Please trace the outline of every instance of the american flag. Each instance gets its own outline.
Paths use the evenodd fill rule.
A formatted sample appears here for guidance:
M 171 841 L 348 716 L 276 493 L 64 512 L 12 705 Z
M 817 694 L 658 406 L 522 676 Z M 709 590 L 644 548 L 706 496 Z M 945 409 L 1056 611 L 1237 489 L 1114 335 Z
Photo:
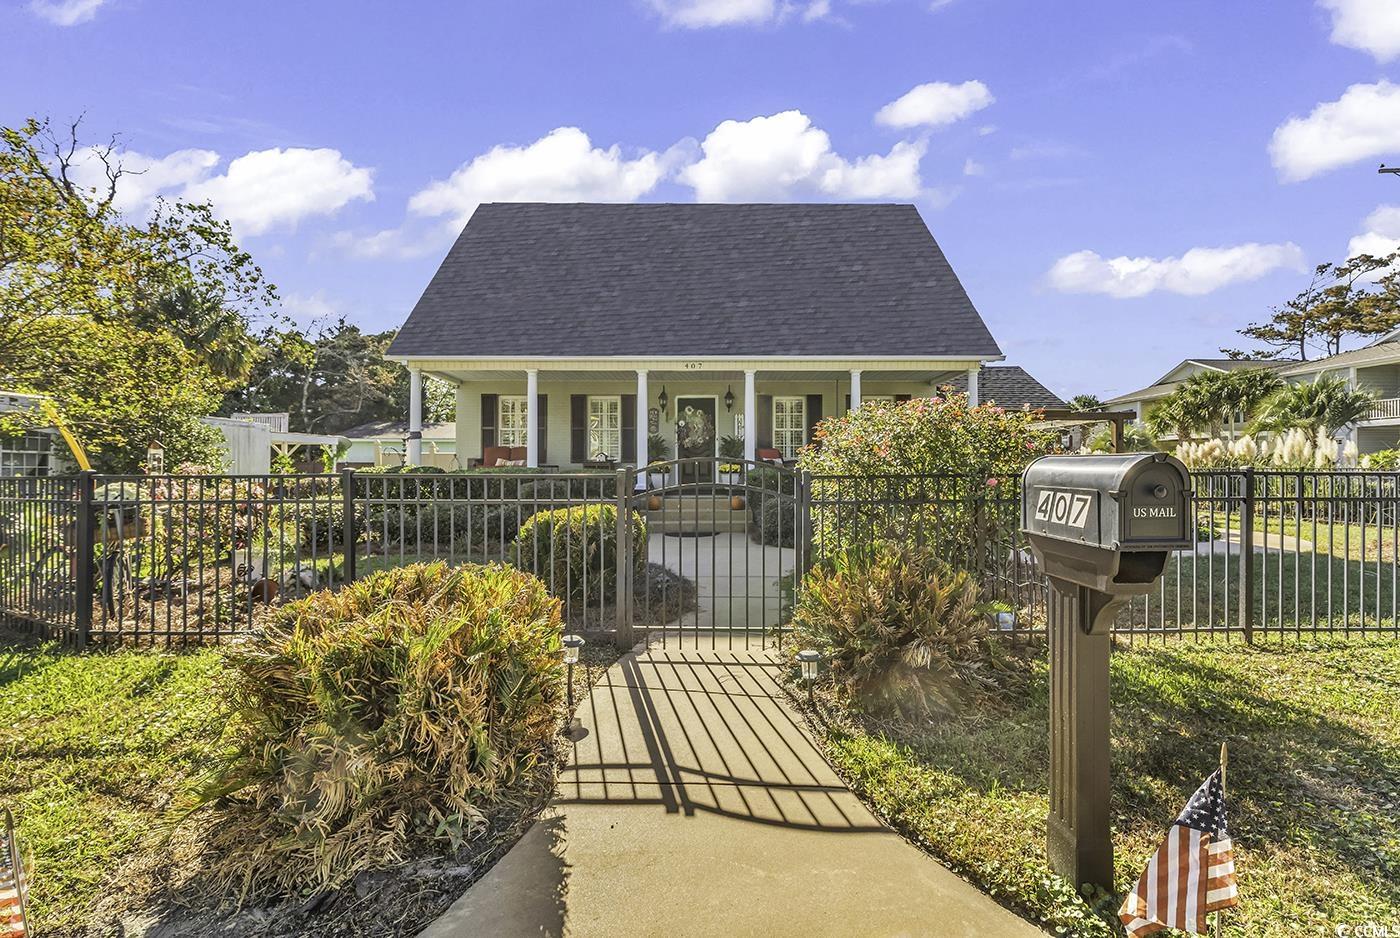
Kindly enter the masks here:
M 24 906 L 27 890 L 22 863 L 14 833 L 11 813 L 6 809 L 3 813 L 3 827 L 0 831 L 0 938 L 26 938 L 29 934 L 27 926 Z
M 1239 904 L 1221 771 L 1217 769 L 1194 793 L 1120 909 L 1120 920 L 1133 938 L 1150 935 L 1170 927 L 1205 935 L 1208 913 Z

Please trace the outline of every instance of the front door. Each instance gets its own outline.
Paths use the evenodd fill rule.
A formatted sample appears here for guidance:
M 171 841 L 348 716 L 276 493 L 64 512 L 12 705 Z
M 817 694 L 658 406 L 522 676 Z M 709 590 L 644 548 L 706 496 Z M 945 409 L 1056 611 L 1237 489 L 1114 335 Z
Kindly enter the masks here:
M 676 399 L 677 417 L 677 458 L 681 460 L 700 458 L 707 461 L 680 464 L 680 482 L 712 482 L 714 466 L 712 460 L 716 453 L 716 429 L 717 409 L 715 397 L 687 397 L 681 396 Z

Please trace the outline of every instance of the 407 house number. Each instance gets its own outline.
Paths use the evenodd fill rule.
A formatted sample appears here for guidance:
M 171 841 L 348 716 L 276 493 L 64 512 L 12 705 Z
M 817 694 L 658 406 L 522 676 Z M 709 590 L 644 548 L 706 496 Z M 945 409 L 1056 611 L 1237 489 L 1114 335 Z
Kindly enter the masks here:
M 1038 493 L 1034 519 L 1082 529 L 1086 523 L 1092 501 L 1091 496 L 1087 494 L 1048 490 L 1043 490 Z

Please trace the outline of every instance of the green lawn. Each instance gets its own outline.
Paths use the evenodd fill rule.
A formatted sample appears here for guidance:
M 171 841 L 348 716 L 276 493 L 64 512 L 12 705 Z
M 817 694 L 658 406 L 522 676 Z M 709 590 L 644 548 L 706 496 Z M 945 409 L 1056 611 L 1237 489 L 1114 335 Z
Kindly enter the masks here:
M 1226 917 L 1225 934 L 1232 936 L 1334 934 L 1337 923 L 1400 923 L 1400 642 L 1281 647 L 1168 645 L 1116 651 L 1113 658 L 1114 813 L 1118 892 L 1128 889 L 1192 791 L 1213 768 L 1221 739 L 1230 741 L 1229 791 L 1243 906 Z M 1122 935 L 1114 917 L 1120 896 L 1101 896 L 1088 903 L 1050 872 L 1044 852 L 1047 757 L 1046 665 L 1036 660 L 1028 684 L 1002 711 L 972 714 L 955 723 L 916 731 L 868 726 L 844 719 L 828 730 L 827 743 L 833 762 L 891 824 L 992 895 L 1054 933 L 1077 936 Z
M 14 811 L 22 842 L 33 858 L 30 918 L 38 934 L 109 934 L 111 923 L 103 920 L 99 902 L 119 886 L 123 901 L 139 903 L 152 881 L 148 870 L 167 852 L 163 837 L 174 819 L 171 799 L 202 769 L 220 720 L 212 705 L 221 662 L 215 648 L 173 653 L 145 650 L 79 654 L 0 629 L 0 803 Z M 618 655 L 608 642 L 589 642 L 573 675 L 575 700 L 580 700 Z
M 14 812 L 23 843 L 34 854 L 31 911 L 41 935 L 83 924 L 106 884 L 130 855 L 157 844 L 159 821 L 172 796 L 201 765 L 211 720 L 210 693 L 219 668 L 217 653 L 209 649 L 182 653 L 131 652 L 79 655 L 65 652 L 51 644 L 36 644 L 10 633 L 0 633 L 0 796 L 0 801 Z
M 1254 555 L 1254 628 L 1274 632 L 1309 632 L 1314 619 L 1323 630 L 1330 624 L 1338 634 L 1349 628 L 1395 629 L 1400 608 L 1400 577 L 1390 562 L 1348 560 L 1330 555 L 1286 552 Z M 1208 623 L 1237 625 L 1239 620 L 1239 585 L 1242 574 L 1240 554 L 1202 553 L 1171 556 L 1159 585 L 1146 597 L 1134 598 L 1118 619 L 1120 627 L 1130 622 L 1136 628 L 1208 628 Z

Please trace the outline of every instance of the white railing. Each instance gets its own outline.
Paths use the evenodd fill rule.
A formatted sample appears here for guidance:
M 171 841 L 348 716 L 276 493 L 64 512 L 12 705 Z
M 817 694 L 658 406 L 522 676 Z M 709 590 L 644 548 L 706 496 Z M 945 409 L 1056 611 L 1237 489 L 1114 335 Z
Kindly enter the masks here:
M 1367 415 L 1367 419 L 1400 418 L 1400 398 L 1384 398 L 1376 401 Z
M 285 412 L 264 412 L 260 413 L 235 413 L 230 416 L 234 419 L 248 421 L 274 432 L 288 432 L 289 424 L 289 414 Z

